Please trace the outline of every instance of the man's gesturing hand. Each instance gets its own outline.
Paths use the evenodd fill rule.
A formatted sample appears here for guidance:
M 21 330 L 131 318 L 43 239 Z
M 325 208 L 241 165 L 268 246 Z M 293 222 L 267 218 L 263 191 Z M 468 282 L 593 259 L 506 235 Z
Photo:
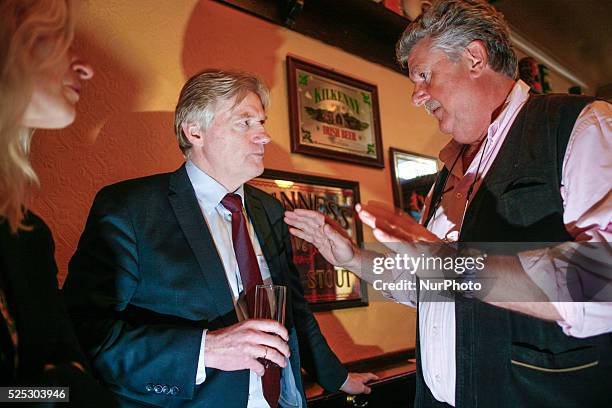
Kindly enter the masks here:
M 285 221 L 291 228 L 289 229 L 290 233 L 314 245 L 325 259 L 333 265 L 353 269 L 359 265 L 358 254 L 358 250 L 347 236 L 343 235 L 340 227 L 334 228 L 323 214 L 314 211 L 301 209 L 297 209 L 285 212 Z
M 286 359 L 290 354 L 288 344 L 288 334 L 286 328 L 274 320 L 264 320 L 250 319 L 219 330 L 208 331 L 206 335 L 204 359 L 207 367 L 214 368 L 225 371 L 249 369 L 254 371 L 262 377 L 265 371 L 264 366 L 256 359 L 264 358 L 282 367 L 286 367 Z
M 356 204 L 356 210 L 362 222 L 372 228 L 374 237 L 382 243 L 429 243 L 442 242 L 439 238 L 403 211 L 381 202 L 371 200 L 366 204 Z

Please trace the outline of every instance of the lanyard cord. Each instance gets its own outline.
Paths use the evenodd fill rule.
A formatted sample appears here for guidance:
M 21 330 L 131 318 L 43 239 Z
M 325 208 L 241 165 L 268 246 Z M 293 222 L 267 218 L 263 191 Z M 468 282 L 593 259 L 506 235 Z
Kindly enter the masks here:
M 466 143 L 461 149 L 459 153 L 453 162 L 448 173 L 448 175 L 444 180 L 442 187 L 440 191 L 440 195 L 437 198 L 435 203 L 431 207 L 430 211 L 431 217 L 428 223 L 435 220 L 436 214 L 438 208 L 441 203 L 442 198 L 445 192 L 445 189 L 449 178 L 454 168 L 458 161 L 463 155 L 466 150 L 468 145 Z
M 486 148 L 488 140 L 488 138 L 486 138 L 484 144 L 477 168 L 475 173 L 475 177 L 470 186 L 468 190 L 467 196 L 466 199 L 466 209 L 468 204 L 476 182 L 477 182 L 481 164 L 482 164 L 482 160 L 485 153 Z

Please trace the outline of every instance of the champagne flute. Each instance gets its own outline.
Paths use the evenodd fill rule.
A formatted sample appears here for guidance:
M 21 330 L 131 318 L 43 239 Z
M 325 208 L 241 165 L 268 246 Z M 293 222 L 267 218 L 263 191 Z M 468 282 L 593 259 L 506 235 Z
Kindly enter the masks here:
M 269 284 L 265 284 L 261 285 L 257 285 L 255 292 L 255 302 L 254 319 L 269 319 L 274 320 L 283 325 L 285 321 L 286 295 L 286 286 Z M 273 366 L 278 367 L 278 365 L 264 358 L 258 358 L 258 361 L 263 364 L 265 368 Z

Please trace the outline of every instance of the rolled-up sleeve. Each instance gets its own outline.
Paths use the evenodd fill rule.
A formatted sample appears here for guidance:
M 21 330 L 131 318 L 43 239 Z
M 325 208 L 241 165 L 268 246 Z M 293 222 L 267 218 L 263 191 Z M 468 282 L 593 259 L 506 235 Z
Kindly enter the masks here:
M 563 244 L 558 247 L 524 253 L 519 255 L 520 262 L 529 276 L 549 298 L 563 319 L 558 322 L 566 335 L 577 337 L 588 337 L 612 331 L 612 267 L 609 263 L 612 238 L 612 105 L 603 101 L 596 101 L 584 108 L 577 120 L 569 140 L 563 164 L 561 194 L 564 205 L 564 225 L 577 242 Z
M 559 313 L 564 319 L 558 322 L 566 335 L 581 338 L 593 336 L 608 332 L 612 332 L 612 302 L 552 302 Z

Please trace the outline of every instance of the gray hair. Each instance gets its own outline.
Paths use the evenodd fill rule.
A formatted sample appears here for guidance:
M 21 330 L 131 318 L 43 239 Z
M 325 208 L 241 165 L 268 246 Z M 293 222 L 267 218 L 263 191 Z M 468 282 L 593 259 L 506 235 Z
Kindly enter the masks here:
M 396 55 L 399 62 L 405 67 L 412 48 L 422 39 L 431 39 L 433 48 L 441 49 L 452 61 L 457 61 L 461 52 L 474 40 L 479 40 L 483 42 L 487 51 L 490 67 L 495 71 L 516 79 L 517 75 L 517 58 L 512 48 L 509 35 L 509 29 L 502 14 L 482 0 L 436 0 L 423 14 L 418 17 L 409 25 L 396 45 Z
M 267 86 L 257 77 L 243 72 L 215 70 L 205 70 L 191 77 L 182 88 L 176 108 L 174 125 L 175 133 L 181 150 L 185 155 L 192 146 L 182 129 L 183 123 L 198 123 L 204 131 L 213 123 L 216 107 L 221 102 L 235 99 L 235 105 L 239 104 L 246 97 L 249 92 L 254 92 L 259 98 L 265 110 L 269 106 L 270 92 Z

